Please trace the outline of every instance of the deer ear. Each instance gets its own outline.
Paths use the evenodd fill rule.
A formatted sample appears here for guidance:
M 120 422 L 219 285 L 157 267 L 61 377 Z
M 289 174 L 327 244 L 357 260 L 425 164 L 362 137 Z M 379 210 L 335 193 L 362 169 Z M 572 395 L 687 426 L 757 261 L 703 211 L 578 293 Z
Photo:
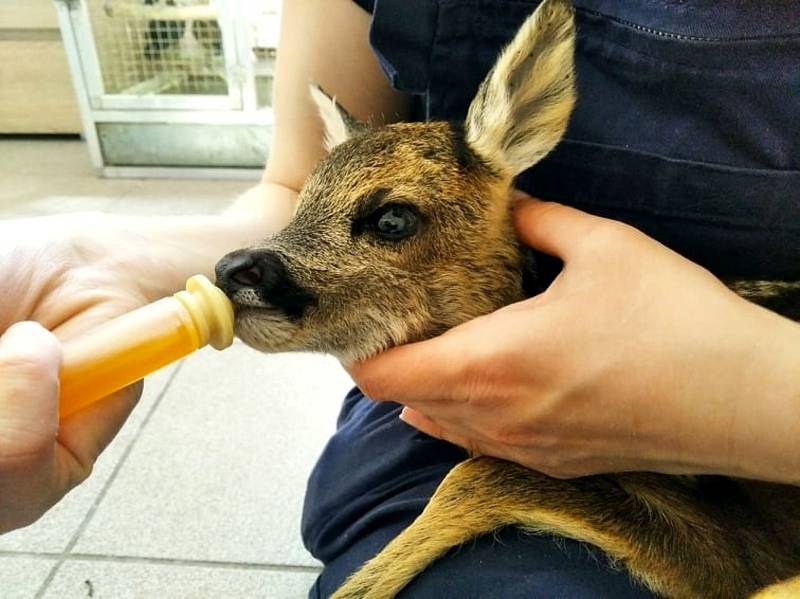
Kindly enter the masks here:
M 544 0 L 524 23 L 513 39 L 501 54 L 494 66 L 481 85 L 469 109 L 466 121 L 467 141 L 484 159 L 513 176 L 535 164 L 554 148 L 564 134 L 576 97 L 574 86 L 574 41 L 575 37 L 574 12 L 569 0 Z
M 328 151 L 353 136 L 363 132 L 367 129 L 367 125 L 359 121 L 352 116 L 317 84 L 311 83 L 309 87 L 311 98 L 317 106 L 324 124 L 325 132 L 325 146 Z

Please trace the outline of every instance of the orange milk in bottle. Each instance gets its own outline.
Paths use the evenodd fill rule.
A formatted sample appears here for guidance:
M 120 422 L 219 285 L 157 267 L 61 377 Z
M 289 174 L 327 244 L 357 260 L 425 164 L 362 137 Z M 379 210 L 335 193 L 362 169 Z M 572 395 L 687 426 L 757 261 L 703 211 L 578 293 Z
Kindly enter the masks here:
M 123 315 L 77 337 L 63 342 L 63 359 L 60 375 L 60 418 L 63 419 L 105 397 L 141 379 L 148 374 L 207 345 L 220 350 L 232 345 L 234 316 L 232 304 L 223 292 L 201 274 L 188 279 L 185 290 Z

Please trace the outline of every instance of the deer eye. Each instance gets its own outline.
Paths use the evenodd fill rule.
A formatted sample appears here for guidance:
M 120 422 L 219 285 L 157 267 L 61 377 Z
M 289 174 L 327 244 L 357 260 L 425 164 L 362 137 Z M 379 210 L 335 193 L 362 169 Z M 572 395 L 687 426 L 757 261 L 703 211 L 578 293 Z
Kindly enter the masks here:
M 409 206 L 400 204 L 387 204 L 375 211 L 372 216 L 372 228 L 375 234 L 383 239 L 392 241 L 404 239 L 413 235 L 417 232 L 418 228 L 419 219 L 415 209 Z

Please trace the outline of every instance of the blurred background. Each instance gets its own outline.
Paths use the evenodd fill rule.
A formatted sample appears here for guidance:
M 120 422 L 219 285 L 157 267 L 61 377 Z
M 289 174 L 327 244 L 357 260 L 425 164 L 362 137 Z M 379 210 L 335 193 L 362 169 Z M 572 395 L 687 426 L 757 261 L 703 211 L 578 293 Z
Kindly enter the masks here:
M 352 383 L 336 361 L 323 355 L 261 355 L 238 343 L 224 353 L 204 350 L 147 378 L 144 396 L 128 423 L 99 461 L 92 476 L 36 524 L 0 537 L 0 594 L 1 598 L 164 597 L 304 597 L 320 566 L 301 546 L 299 522 L 306 478 L 334 425 L 341 398 Z M 271 94 L 279 26 L 278 0 L 0 0 L 0 219 L 19 218 L 67 212 L 97 211 L 124 214 L 211 214 L 220 212 L 259 177 L 268 154 L 272 121 Z
M 277 0 L 232 1 L 228 0 L 4 0 L 0 5 L 0 22 L 3 29 L 3 72 L 0 90 L 0 126 L 4 133 L 47 134 L 83 134 L 95 172 L 105 176 L 154 176 L 257 177 L 268 151 L 272 117 L 271 105 L 272 86 L 281 8 Z

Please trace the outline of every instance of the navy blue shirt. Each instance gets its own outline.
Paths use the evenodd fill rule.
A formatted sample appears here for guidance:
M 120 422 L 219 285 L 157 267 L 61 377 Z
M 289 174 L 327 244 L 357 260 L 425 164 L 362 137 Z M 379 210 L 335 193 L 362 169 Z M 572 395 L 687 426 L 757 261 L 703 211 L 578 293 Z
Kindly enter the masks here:
M 795 0 L 737 0 L 723 3 L 707 0 L 643 0 L 639 1 L 577 0 L 576 70 L 579 99 L 564 140 L 550 156 L 518 178 L 517 186 L 534 195 L 556 200 L 632 224 L 719 275 L 800 280 L 800 4 Z M 419 119 L 463 119 L 472 97 L 500 51 L 539 2 L 512 0 L 357 0 L 366 10 L 374 11 L 369 40 L 394 88 L 416 96 Z

